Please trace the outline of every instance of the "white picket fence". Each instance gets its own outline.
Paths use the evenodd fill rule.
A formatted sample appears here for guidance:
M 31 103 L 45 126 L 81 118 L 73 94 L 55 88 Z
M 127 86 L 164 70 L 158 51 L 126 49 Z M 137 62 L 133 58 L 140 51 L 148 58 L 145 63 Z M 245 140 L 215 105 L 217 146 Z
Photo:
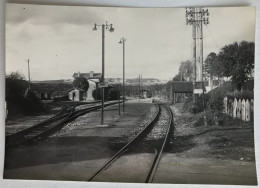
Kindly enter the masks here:
M 223 112 L 234 118 L 238 118 L 244 121 L 252 121 L 254 117 L 253 118 L 254 112 L 254 101 L 252 98 L 251 100 L 245 99 L 236 99 L 238 98 L 232 99 L 228 99 L 226 96 L 223 100 L 224 109 Z

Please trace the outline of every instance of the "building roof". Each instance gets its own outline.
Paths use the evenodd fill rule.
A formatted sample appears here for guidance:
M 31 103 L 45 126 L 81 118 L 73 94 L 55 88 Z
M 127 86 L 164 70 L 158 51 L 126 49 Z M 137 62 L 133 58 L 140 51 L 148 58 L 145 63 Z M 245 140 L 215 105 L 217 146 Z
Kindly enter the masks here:
M 88 79 L 100 79 L 102 77 L 102 73 L 93 73 L 93 76 L 90 75 L 90 73 L 74 73 L 73 75 L 74 79 L 76 77 L 84 77 Z

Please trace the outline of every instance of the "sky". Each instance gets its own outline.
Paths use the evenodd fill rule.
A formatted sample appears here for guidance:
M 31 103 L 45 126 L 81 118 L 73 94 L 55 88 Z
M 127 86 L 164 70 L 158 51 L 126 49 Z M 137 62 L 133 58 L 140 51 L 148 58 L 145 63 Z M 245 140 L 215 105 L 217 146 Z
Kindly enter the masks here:
M 140 73 L 145 78 L 156 78 L 166 80 L 172 79 L 177 74 L 181 61 L 192 60 L 192 26 L 186 25 L 185 12 L 185 8 L 120 8 L 98 7 L 63 6 L 35 5 L 17 4 L 7 4 L 6 11 L 6 74 L 15 71 L 20 72 L 28 79 L 27 60 L 30 59 L 30 66 L 31 80 L 41 80 L 72 79 L 73 72 L 79 72 L 83 73 L 91 71 L 97 72 L 101 72 L 102 52 L 102 36 L 101 27 L 96 31 L 92 30 L 94 23 L 103 24 L 107 22 L 112 25 L 115 29 L 113 33 L 105 31 L 105 77 L 113 78 L 118 78 L 122 77 L 123 67 L 123 50 L 122 45 L 118 43 L 121 37 L 126 38 L 125 47 L 125 66 L 126 78 L 136 78 Z M 217 8 L 207 7 L 210 13 L 208 26 L 204 26 L 204 58 L 211 52 L 218 53 L 221 48 L 226 45 L 238 41 L 255 41 L 255 7 L 225 7 Z

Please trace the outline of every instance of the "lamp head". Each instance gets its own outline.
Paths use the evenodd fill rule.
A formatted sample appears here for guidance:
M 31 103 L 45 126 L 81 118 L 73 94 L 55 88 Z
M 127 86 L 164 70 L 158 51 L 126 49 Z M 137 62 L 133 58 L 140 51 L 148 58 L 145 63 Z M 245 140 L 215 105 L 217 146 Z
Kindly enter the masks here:
M 109 30 L 110 32 L 114 32 L 114 29 L 112 23 Z
M 95 22 L 93 29 L 95 32 L 97 30 L 97 26 Z

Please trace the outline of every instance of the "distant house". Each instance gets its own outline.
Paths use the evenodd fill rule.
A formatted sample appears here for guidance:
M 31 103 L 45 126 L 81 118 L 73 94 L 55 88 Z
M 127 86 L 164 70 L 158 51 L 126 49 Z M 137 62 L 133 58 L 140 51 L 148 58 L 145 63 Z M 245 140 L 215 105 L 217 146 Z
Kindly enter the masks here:
M 149 91 L 145 89 L 141 89 L 143 90 L 140 90 L 140 97 L 144 99 L 148 98 L 149 94 Z
M 94 73 L 94 71 L 90 71 L 89 73 L 83 73 L 77 72 L 79 73 L 74 73 L 73 76 L 74 79 L 78 77 L 83 77 L 87 79 L 89 84 L 89 87 L 87 91 L 84 95 L 84 100 L 94 100 L 93 93 L 94 89 L 95 91 L 97 87 L 97 84 L 101 81 L 102 75 L 102 73 Z
M 85 98 L 86 92 L 84 90 L 75 88 L 73 88 L 69 90 L 68 93 L 69 100 L 74 101 L 81 101 Z

